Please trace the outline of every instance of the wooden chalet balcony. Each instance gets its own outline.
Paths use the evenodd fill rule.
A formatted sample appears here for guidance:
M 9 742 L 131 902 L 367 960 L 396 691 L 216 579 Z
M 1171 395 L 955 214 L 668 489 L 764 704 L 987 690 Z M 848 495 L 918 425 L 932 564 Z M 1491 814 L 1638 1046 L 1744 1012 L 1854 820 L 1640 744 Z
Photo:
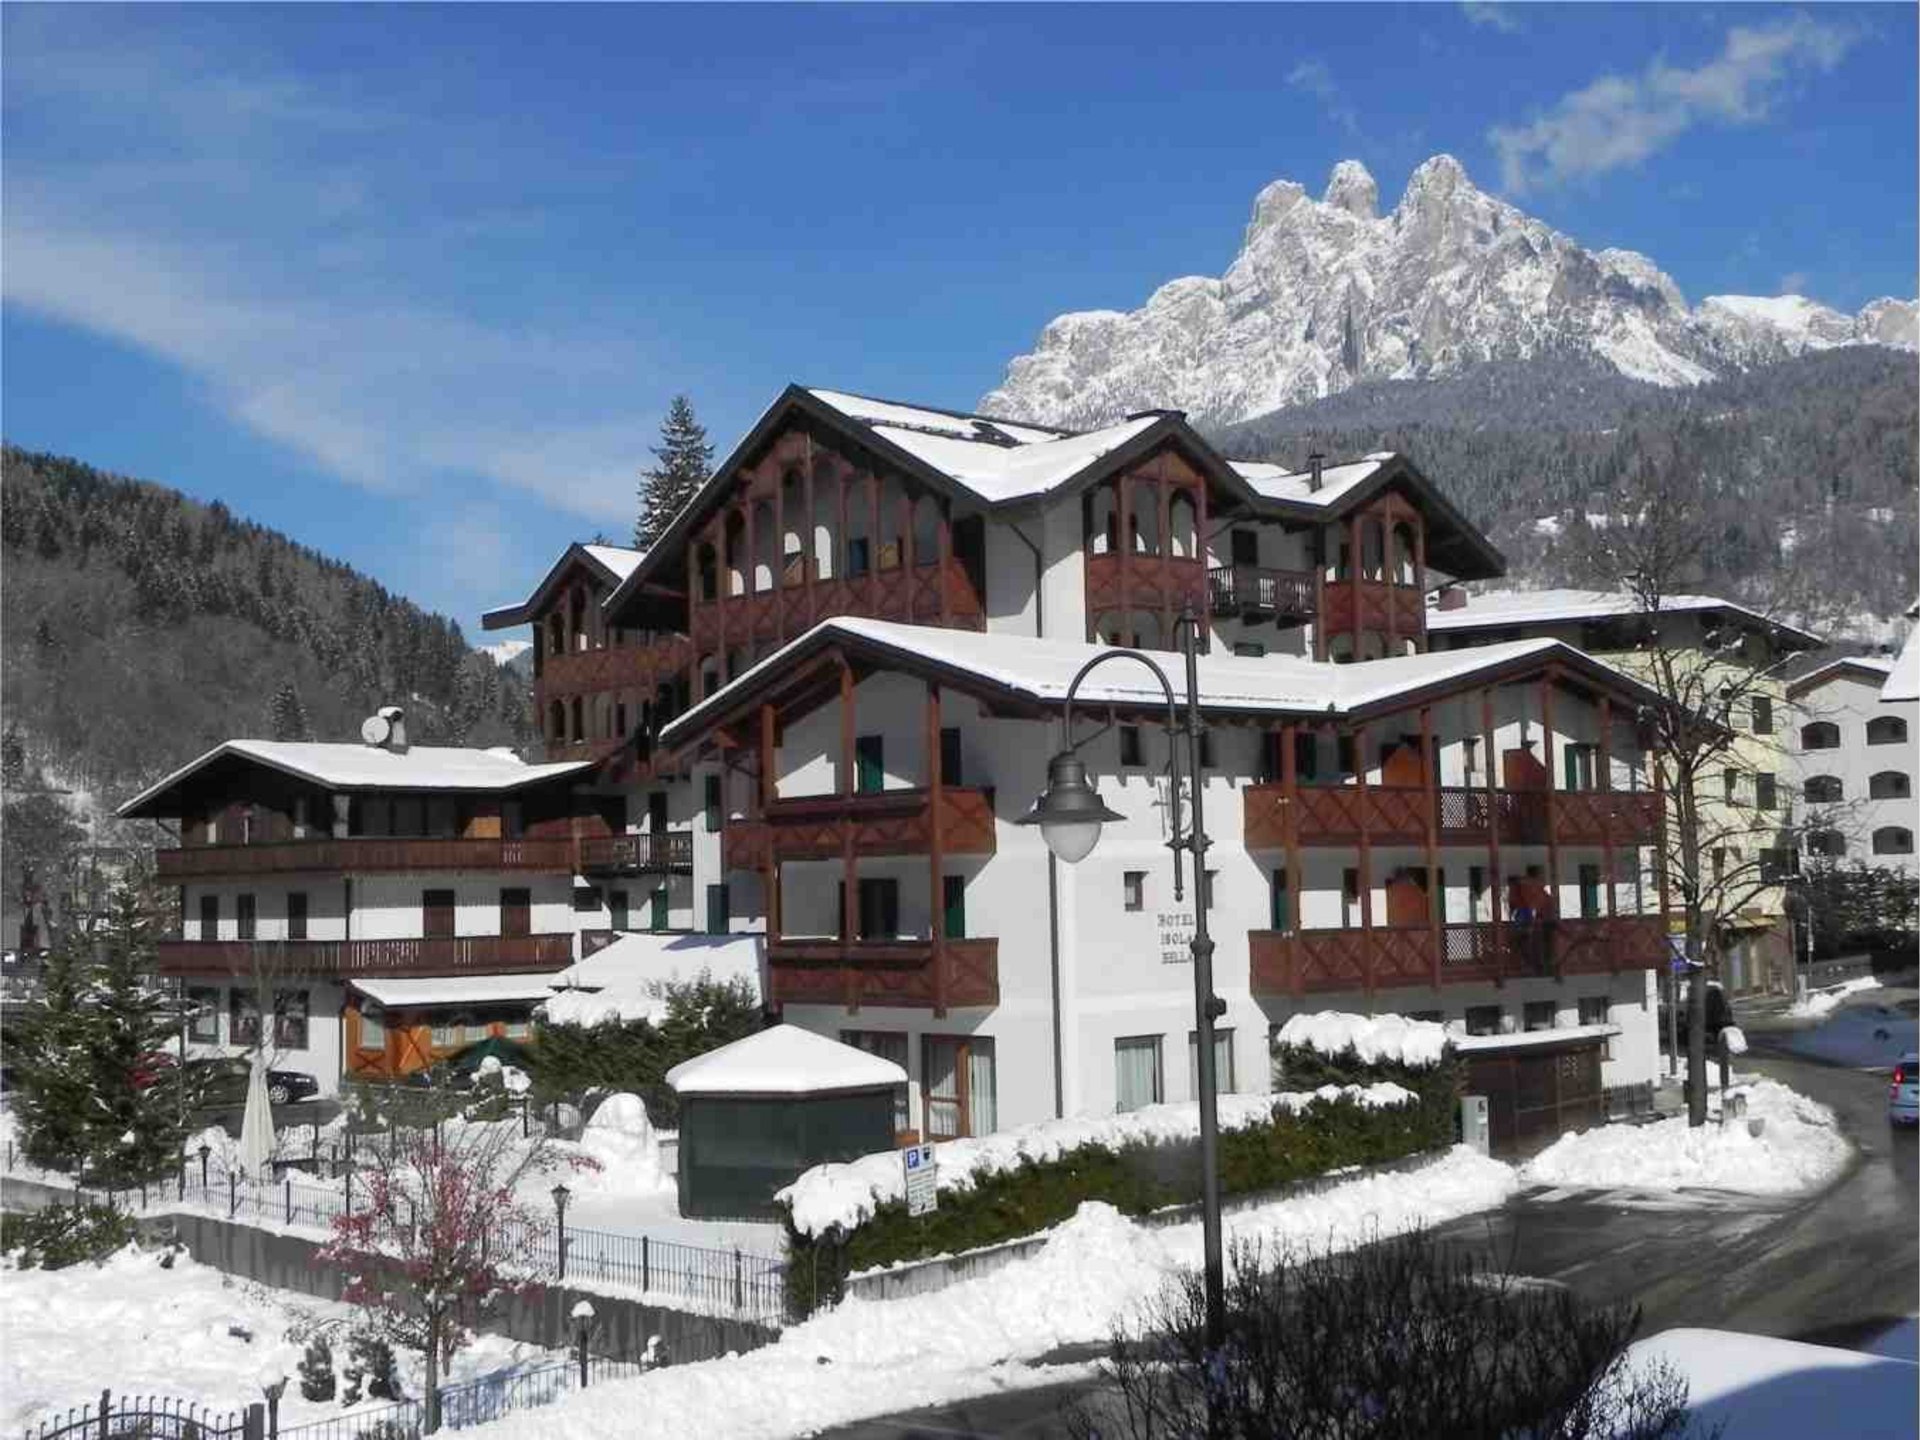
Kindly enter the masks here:
M 272 975 L 343 979 L 429 975 L 465 975 L 555 971 L 572 963 L 572 936 L 567 933 L 522 935 L 323 941 L 238 940 L 234 941 L 164 940 L 158 946 L 160 974 L 252 974 L 256 964 Z
M 1242 565 L 1213 566 L 1207 573 L 1211 613 L 1217 616 L 1236 616 L 1248 620 L 1305 620 L 1315 614 L 1315 575 L 1309 573 Z
M 721 593 L 714 598 L 697 598 L 691 606 L 689 627 L 692 641 L 703 653 L 718 648 L 723 637 L 729 647 L 748 640 L 777 641 L 797 637 L 819 620 L 842 615 L 940 625 L 970 629 L 984 628 L 984 599 L 960 559 L 906 566 L 883 555 L 880 567 L 843 577 L 820 578 L 795 557 L 788 565 L 782 584 L 738 594 Z
M 575 864 L 574 845 L 569 838 L 509 839 L 410 838 L 322 838 L 258 844 L 191 846 L 157 851 L 157 877 L 170 881 L 301 873 L 371 873 L 409 871 L 527 871 L 570 872 Z
M 1626 847 L 1651 844 L 1660 819 L 1660 797 L 1652 791 L 1488 791 L 1482 787 L 1438 787 L 1433 795 L 1438 843 L 1445 845 L 1486 845 L 1491 837 L 1490 822 L 1497 818 L 1501 841 L 1519 844 L 1545 844 L 1551 831 L 1561 843 L 1601 845 L 1607 841 Z M 1372 843 L 1417 846 L 1425 844 L 1429 810 L 1428 793 L 1424 787 L 1301 784 L 1298 788 L 1298 838 L 1302 845 L 1357 845 L 1363 830 Z M 1243 821 L 1247 848 L 1282 848 L 1285 843 L 1285 789 L 1278 784 L 1260 784 L 1243 788 Z
M 1189 600 L 1199 613 L 1209 605 L 1210 582 L 1206 562 L 1200 558 L 1162 554 L 1110 552 L 1085 556 L 1085 594 L 1089 616 L 1115 611 L 1176 612 Z
M 775 801 L 762 818 L 728 821 L 721 837 L 724 868 L 748 870 L 764 868 L 771 856 L 783 860 L 840 859 L 848 841 L 859 856 L 930 854 L 932 841 L 932 791 L 926 788 L 880 790 L 863 794 L 796 797 Z M 992 789 L 949 785 L 941 791 L 942 851 L 954 855 L 993 855 L 997 848 Z
M 772 1003 L 777 1004 L 819 1004 L 857 1009 L 863 1004 L 928 1009 L 941 1016 L 951 1007 L 993 1006 L 999 1001 L 997 938 L 926 940 L 851 940 L 778 937 L 767 945 Z
M 1400 637 L 1419 637 L 1425 633 L 1425 607 L 1423 591 L 1418 586 L 1371 579 L 1328 581 L 1323 588 L 1319 621 L 1329 635 L 1356 634 L 1365 631 Z
M 1256 995 L 1284 997 L 1470 982 L 1501 982 L 1522 977 L 1600 974 L 1663 965 L 1666 929 L 1660 916 L 1638 915 L 1557 920 L 1545 940 L 1506 923 L 1450 923 L 1439 927 L 1438 946 L 1431 926 L 1249 932 L 1251 988 Z
M 645 645 L 626 645 L 574 651 L 543 656 L 535 687 L 542 700 L 572 694 L 625 689 L 647 692 L 661 678 L 685 672 L 692 662 L 692 644 L 685 636 L 664 635 Z
M 631 875 L 669 873 L 691 873 L 693 862 L 693 834 L 689 831 L 667 831 L 663 833 L 587 838 L 580 842 L 579 869 L 586 875 Z

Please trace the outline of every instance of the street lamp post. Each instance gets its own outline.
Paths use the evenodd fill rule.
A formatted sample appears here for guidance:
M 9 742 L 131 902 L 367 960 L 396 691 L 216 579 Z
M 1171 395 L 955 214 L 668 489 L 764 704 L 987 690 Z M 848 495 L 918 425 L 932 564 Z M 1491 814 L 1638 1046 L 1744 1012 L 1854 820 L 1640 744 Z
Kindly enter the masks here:
M 1116 660 L 1133 660 L 1153 673 L 1165 697 L 1169 755 L 1170 802 L 1175 900 L 1182 897 L 1180 851 L 1192 853 L 1195 873 L 1195 921 L 1190 947 L 1193 963 L 1202 1182 L 1203 1268 L 1209 1411 L 1214 1412 L 1215 1370 L 1225 1339 L 1224 1275 L 1219 1188 L 1215 1021 L 1225 1013 L 1225 1003 L 1213 993 L 1212 962 L 1214 947 L 1208 924 L 1209 891 L 1204 858 L 1210 845 L 1203 824 L 1202 726 L 1198 696 L 1197 657 L 1199 621 L 1190 600 L 1183 607 L 1175 632 L 1185 665 L 1187 770 L 1192 786 L 1192 823 L 1182 835 L 1180 784 L 1174 758 L 1180 725 L 1173 687 L 1161 666 L 1137 649 L 1110 649 L 1092 658 L 1075 674 L 1066 694 L 1064 721 L 1066 748 L 1050 761 L 1048 786 L 1019 823 L 1038 825 L 1051 852 L 1066 864 L 1078 863 L 1094 850 L 1103 823 L 1124 818 L 1106 806 L 1086 779 L 1086 766 L 1075 751 L 1072 735 L 1074 698 L 1084 678 L 1099 665 Z

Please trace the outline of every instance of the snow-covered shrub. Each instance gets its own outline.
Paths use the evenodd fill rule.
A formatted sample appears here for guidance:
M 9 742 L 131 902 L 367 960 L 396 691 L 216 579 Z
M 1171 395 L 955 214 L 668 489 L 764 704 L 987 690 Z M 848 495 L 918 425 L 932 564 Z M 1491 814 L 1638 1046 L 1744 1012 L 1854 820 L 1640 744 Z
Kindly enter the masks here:
M 345 1387 L 341 1395 L 342 1405 L 349 1406 L 359 1403 L 362 1398 L 396 1400 L 403 1398 L 397 1376 L 395 1356 L 388 1341 L 370 1328 L 355 1328 L 348 1340 L 348 1357 L 343 1373 Z
M 307 1339 L 297 1369 L 301 1396 L 310 1401 L 326 1401 L 335 1397 L 337 1386 L 332 1348 L 325 1334 L 316 1333 Z
M 1285 1440 L 1337 1435 L 1355 1440 L 1395 1440 L 1404 1436 L 1550 1436 L 1568 1440 L 1676 1440 L 1702 1434 L 1687 1423 L 1687 1383 L 1670 1369 L 1631 1367 L 1625 1357 L 1639 1319 L 1637 1306 L 1589 1304 L 1566 1289 L 1522 1284 L 1479 1256 L 1416 1232 L 1337 1254 L 1236 1246 L 1226 1284 L 1227 1343 L 1216 1357 L 1206 1342 L 1204 1288 L 1198 1273 L 1187 1270 L 1114 1340 L 1101 1386 L 1078 1402 L 1065 1428 L 1076 1436 L 1256 1435 Z
M 15 1255 L 18 1268 L 55 1270 L 83 1262 L 97 1263 L 131 1243 L 137 1231 L 132 1219 L 108 1207 L 90 1204 L 83 1206 L 53 1206 L 34 1212 L 0 1214 L 0 1254 Z
M 1099 1120 L 1055 1121 L 936 1148 L 940 1208 L 919 1218 L 907 1215 L 899 1156 L 890 1152 L 808 1171 L 774 1197 L 787 1229 L 789 1310 L 801 1316 L 838 1294 L 847 1273 L 987 1246 L 1039 1233 L 1065 1221 L 1086 1201 L 1104 1201 L 1129 1216 L 1198 1201 L 1201 1192 L 1196 1105 L 1162 1106 Z M 1328 1087 L 1317 1092 L 1222 1097 L 1219 1166 L 1221 1192 L 1227 1195 L 1266 1192 L 1347 1166 L 1379 1164 L 1448 1145 L 1454 1140 L 1453 1069 L 1429 1066 L 1414 1086 Z

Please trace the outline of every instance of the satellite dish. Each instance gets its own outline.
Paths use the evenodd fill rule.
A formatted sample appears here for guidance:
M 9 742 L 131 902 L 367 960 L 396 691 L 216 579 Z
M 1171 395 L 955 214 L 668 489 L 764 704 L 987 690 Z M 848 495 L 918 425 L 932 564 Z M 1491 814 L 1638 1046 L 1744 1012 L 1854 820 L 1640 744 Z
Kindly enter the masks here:
M 373 715 L 364 720 L 360 731 L 363 742 L 371 746 L 380 746 L 385 744 L 391 734 L 391 723 L 382 715 Z

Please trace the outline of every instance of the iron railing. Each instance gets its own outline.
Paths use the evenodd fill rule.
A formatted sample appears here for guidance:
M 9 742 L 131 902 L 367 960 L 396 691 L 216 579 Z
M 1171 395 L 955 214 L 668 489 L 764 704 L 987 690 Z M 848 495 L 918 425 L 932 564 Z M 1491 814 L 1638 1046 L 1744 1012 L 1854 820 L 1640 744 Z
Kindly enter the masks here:
M 133 1436 L 143 1440 L 250 1440 L 247 1410 L 217 1411 L 199 1403 L 166 1396 L 113 1395 L 103 1388 L 98 1401 L 44 1414 L 23 1429 L 24 1440 L 125 1440 Z

